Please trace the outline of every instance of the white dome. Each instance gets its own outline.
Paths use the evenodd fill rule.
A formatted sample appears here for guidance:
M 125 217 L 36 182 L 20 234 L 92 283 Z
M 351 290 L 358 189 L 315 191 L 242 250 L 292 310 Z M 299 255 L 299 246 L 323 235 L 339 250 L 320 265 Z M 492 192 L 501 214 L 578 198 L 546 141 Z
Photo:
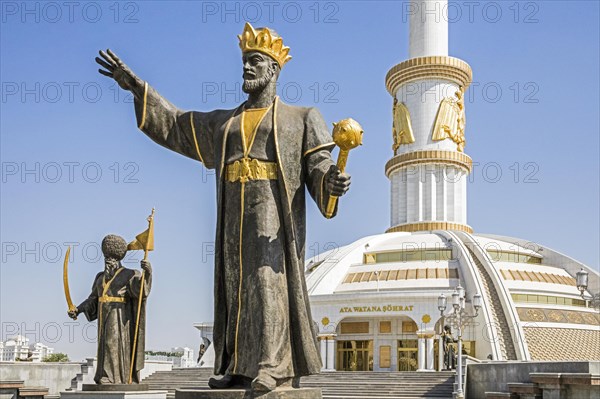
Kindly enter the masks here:
M 589 272 L 589 287 L 600 287 L 600 278 L 596 271 L 560 253 L 521 239 L 489 235 L 478 235 L 452 231 L 433 231 L 412 233 L 396 232 L 365 237 L 343 247 L 325 252 L 306 261 L 306 280 L 314 317 L 323 332 L 336 329 L 340 322 L 349 318 L 394 316 L 411 318 L 418 324 L 420 330 L 434 330 L 440 317 L 437 307 L 437 298 L 442 292 L 448 297 L 459 284 L 466 289 L 467 302 L 476 293 L 482 293 L 483 305 L 476 322 L 480 326 L 472 332 L 477 341 L 479 357 L 485 359 L 489 353 L 496 360 L 518 359 L 527 360 L 589 359 L 600 354 L 600 316 L 582 300 L 575 282 L 576 273 L 583 268 Z M 546 344 L 555 337 L 561 337 L 556 342 L 567 342 L 558 349 Z

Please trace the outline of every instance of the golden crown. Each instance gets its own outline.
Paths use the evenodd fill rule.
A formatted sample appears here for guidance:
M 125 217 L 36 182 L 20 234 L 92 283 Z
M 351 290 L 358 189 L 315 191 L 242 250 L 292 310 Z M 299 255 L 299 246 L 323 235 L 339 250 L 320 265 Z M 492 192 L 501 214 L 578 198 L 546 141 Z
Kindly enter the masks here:
M 290 48 L 283 45 L 283 40 L 273 31 L 268 28 L 263 28 L 255 30 L 250 23 L 246 22 L 243 33 L 238 35 L 239 41 L 239 45 L 243 53 L 253 51 L 257 51 L 265 54 L 276 60 L 281 67 L 293 57 L 288 55 Z

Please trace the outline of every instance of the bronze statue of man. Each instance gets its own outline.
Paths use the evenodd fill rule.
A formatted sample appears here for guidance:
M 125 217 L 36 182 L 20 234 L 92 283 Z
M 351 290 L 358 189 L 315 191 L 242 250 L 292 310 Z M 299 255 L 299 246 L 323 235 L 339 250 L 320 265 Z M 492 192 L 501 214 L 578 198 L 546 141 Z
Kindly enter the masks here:
M 95 277 L 90 296 L 73 310 L 68 312 L 69 317 L 76 319 L 78 314 L 84 313 L 89 322 L 98 319 L 98 342 L 96 371 L 94 380 L 98 385 L 139 383 L 139 371 L 144 368 L 145 326 L 145 300 L 151 290 L 152 274 L 151 263 L 143 259 L 140 263 L 146 277 L 142 284 L 142 272 L 122 267 L 121 261 L 127 252 L 127 243 L 121 236 L 109 235 L 102 240 L 102 251 L 105 258 L 105 269 Z
M 452 335 L 450 325 L 444 326 L 444 331 L 442 336 L 443 340 L 444 362 L 445 370 L 450 370 L 455 369 L 455 365 L 456 359 L 454 347 L 451 345 L 456 342 Z
M 280 101 L 276 95 L 276 84 L 281 68 L 291 57 L 281 38 L 270 28 L 253 28 L 248 22 L 238 40 L 242 51 L 244 90 L 249 99 L 235 109 L 204 112 L 179 110 L 138 77 L 110 49 L 95 60 L 105 69 L 99 72 L 114 79 L 122 88 L 133 92 L 138 127 L 158 144 L 203 163 L 207 168 L 216 170 L 217 198 L 217 220 L 215 244 L 214 325 L 215 374 L 225 376 L 208 382 L 212 388 L 250 387 L 255 391 L 270 391 L 279 386 L 297 385 L 299 377 L 318 373 L 321 367 L 304 275 L 305 237 L 305 186 L 324 216 L 329 195 L 341 196 L 349 189 L 350 177 L 340 172 L 331 157 L 334 142 L 318 109 L 290 106 Z

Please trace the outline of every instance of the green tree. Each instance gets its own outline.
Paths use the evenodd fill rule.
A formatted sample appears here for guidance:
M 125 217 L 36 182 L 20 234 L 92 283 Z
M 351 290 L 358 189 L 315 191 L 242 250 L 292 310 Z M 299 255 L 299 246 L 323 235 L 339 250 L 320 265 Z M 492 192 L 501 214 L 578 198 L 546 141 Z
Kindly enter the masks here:
M 67 355 L 63 353 L 54 353 L 49 355 L 42 359 L 43 362 L 69 362 L 69 359 Z

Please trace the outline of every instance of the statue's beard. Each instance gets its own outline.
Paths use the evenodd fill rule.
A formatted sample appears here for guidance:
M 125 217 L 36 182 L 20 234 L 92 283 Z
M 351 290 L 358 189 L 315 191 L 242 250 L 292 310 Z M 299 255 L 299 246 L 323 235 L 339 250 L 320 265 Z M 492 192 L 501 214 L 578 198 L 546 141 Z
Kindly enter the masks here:
M 245 79 L 242 88 L 245 93 L 249 94 L 253 93 L 260 92 L 265 89 L 270 82 L 275 73 L 273 69 L 268 69 L 264 76 L 259 78 L 251 79 Z
M 112 258 L 105 258 L 105 271 L 110 275 L 112 275 L 121 265 L 120 261 L 116 259 Z

